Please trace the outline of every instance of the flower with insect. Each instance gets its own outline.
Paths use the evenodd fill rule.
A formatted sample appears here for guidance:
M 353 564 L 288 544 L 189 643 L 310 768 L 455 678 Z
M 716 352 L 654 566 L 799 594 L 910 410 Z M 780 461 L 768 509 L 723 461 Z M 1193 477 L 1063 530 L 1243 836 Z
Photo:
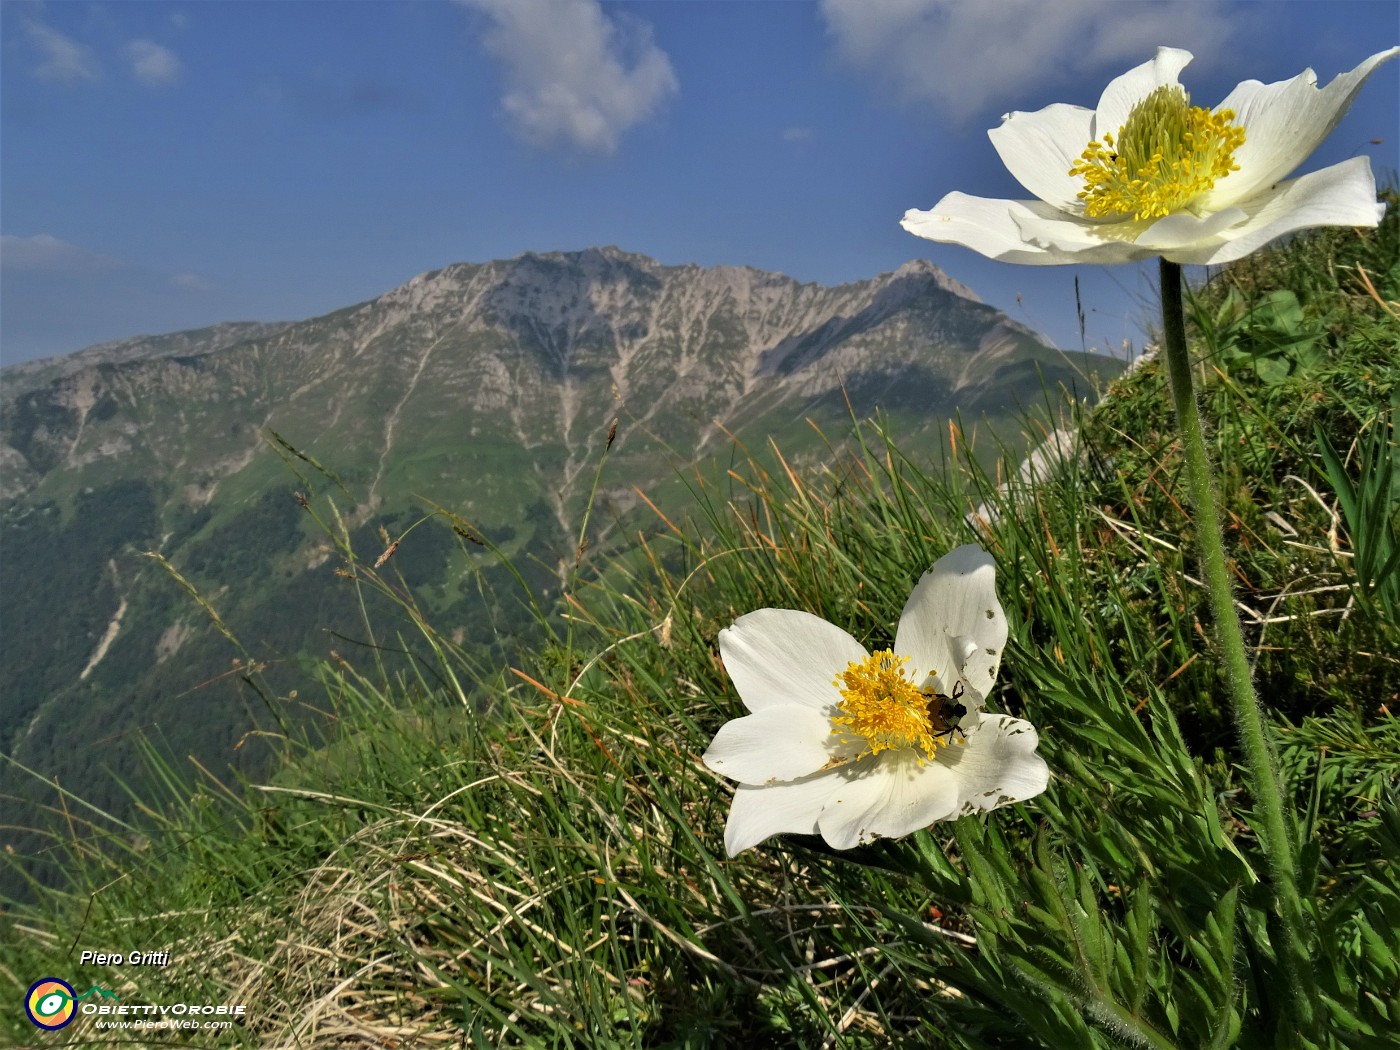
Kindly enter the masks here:
M 1024 720 L 984 711 L 985 700 L 994 683 L 1009 629 L 994 590 L 994 561 L 980 546 L 965 545 L 942 557 L 918 583 L 902 611 L 892 649 L 869 652 L 846 631 L 806 612 L 765 608 L 741 617 L 718 638 L 724 664 L 749 713 L 722 726 L 703 758 L 711 769 L 739 781 L 726 828 L 725 847 L 732 856 L 779 832 L 821 834 L 832 847 L 845 849 L 883 837 L 901 837 L 935 822 L 1030 798 L 1046 790 L 1049 769 L 1037 752 L 1037 731 Z

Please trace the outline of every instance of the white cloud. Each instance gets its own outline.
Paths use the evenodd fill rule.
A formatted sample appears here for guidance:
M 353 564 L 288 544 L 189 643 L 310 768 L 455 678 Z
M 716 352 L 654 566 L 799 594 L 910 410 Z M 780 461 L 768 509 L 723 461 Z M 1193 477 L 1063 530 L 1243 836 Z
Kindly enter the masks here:
M 1152 4 L 1131 0 L 998 0 L 993 4 L 964 0 L 821 0 L 821 10 L 842 57 L 857 67 L 880 73 L 907 100 L 932 100 L 956 123 L 1014 108 L 1035 109 L 1045 103 L 1034 100 L 1035 91 L 1089 72 L 1121 72 L 1150 58 L 1158 45 L 1184 46 L 1203 60 L 1219 52 L 1234 30 L 1226 6 L 1175 0 Z M 1079 101 L 1091 106 L 1097 98 Z
M 0 266 L 7 270 L 67 274 L 88 274 L 109 271 L 123 267 L 123 263 L 115 257 L 78 246 L 49 234 L 26 236 L 3 234 L 0 238 Z
M 782 137 L 783 141 L 792 143 L 808 141 L 812 139 L 814 133 L 812 128 L 803 126 L 795 126 L 786 128 L 782 133 Z
M 26 19 L 25 28 L 29 39 L 41 56 L 41 62 L 33 70 L 33 75 L 39 80 L 53 83 L 74 84 L 84 81 L 96 81 L 100 79 L 100 68 L 92 49 L 36 20 Z
M 641 21 L 606 16 L 597 0 L 459 0 L 489 17 L 492 23 L 484 38 L 485 46 L 505 67 L 508 88 L 502 99 L 503 108 L 524 138 L 541 146 L 561 141 L 587 151 L 613 153 L 622 134 L 652 115 L 679 86 L 668 55 L 653 43 L 649 28 Z
M 157 86 L 172 83 L 179 78 L 182 66 L 179 59 L 172 51 L 150 40 L 138 39 L 127 44 L 125 54 L 131 65 L 132 75 L 144 85 Z

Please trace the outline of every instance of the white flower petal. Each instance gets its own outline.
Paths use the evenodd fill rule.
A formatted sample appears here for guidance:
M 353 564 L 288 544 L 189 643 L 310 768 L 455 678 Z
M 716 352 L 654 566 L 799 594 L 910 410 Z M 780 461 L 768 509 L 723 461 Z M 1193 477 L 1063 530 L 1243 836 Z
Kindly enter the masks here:
M 1015 112 L 1005 115 L 1001 126 L 988 132 L 995 148 L 1012 176 L 1041 200 L 1070 215 L 1082 214 L 1082 206 L 1077 195 L 1084 187 L 1083 179 L 1068 173 L 1092 140 L 1101 138 L 1105 131 L 1117 135 L 1132 108 L 1160 85 L 1178 83 L 1177 75 L 1193 58 L 1185 50 L 1162 47 L 1154 58 L 1108 83 L 1095 110 L 1067 104 L 1053 104 L 1035 112 Z
M 734 856 L 776 834 L 785 833 L 816 834 L 818 818 L 831 792 L 840 787 L 840 782 L 830 773 L 790 782 L 766 786 L 739 786 L 735 793 L 725 829 L 725 847 L 729 856 Z
M 1028 722 L 1001 714 L 985 714 L 977 728 L 967 734 L 966 743 L 939 750 L 937 761 L 952 772 L 959 791 L 959 815 L 994 808 L 1038 795 L 1046 789 L 1049 775 L 1048 766 L 1036 752 L 1039 735 Z
M 1303 229 L 1324 226 L 1377 226 L 1384 214 L 1385 206 L 1377 201 L 1375 185 L 1368 157 L 1354 158 L 1281 184 L 1272 191 L 1242 205 L 1248 216 L 1245 222 L 1230 227 L 1213 240 L 1161 252 L 1170 261 L 1185 264 L 1224 264 L 1244 257 L 1275 238 Z
M 1041 200 L 1059 209 L 1072 210 L 1080 206 L 1076 194 L 1083 189 L 1083 178 L 1069 175 L 1069 171 L 1092 139 L 1093 111 L 1074 105 L 1054 104 L 1035 112 L 1013 112 L 1003 116 L 1003 125 L 989 131 L 989 137 L 1007 169 L 1024 187 Z
M 813 709 L 790 704 L 765 708 L 756 713 L 729 721 L 720 728 L 702 759 L 709 768 L 744 784 L 761 785 L 774 781 L 792 781 L 819 771 L 832 759 L 852 757 L 862 749 L 859 742 L 843 743 L 833 734 L 830 719 Z
M 910 658 L 910 667 L 920 679 L 932 673 L 941 692 L 950 693 L 954 682 L 965 678 L 970 695 L 962 701 L 968 708 L 979 707 L 994 683 L 1002 651 L 1008 636 L 1007 622 L 995 591 L 995 562 L 987 552 L 974 543 L 954 549 L 938 560 L 916 585 L 903 610 L 896 633 L 895 653 Z
M 1233 109 L 1236 122 L 1245 129 L 1245 140 L 1234 155 L 1240 169 L 1221 180 L 1199 206 L 1211 211 L 1243 201 L 1290 174 L 1315 150 L 1340 121 L 1363 85 L 1377 67 L 1400 53 L 1400 46 L 1370 56 L 1349 72 L 1338 75 L 1324 88 L 1316 88 L 1316 74 L 1310 69 L 1289 80 L 1266 85 L 1253 79 L 1239 84 L 1216 109 Z
M 1178 212 L 1159 219 L 1135 239 L 1135 244 L 1156 254 L 1164 254 L 1170 256 L 1170 252 L 1208 243 L 1214 243 L 1226 230 L 1247 220 L 1247 213 L 1241 208 L 1234 207 L 1200 217 L 1188 212 Z
M 900 225 L 909 232 L 933 241 L 964 246 L 999 261 L 1028 265 L 1051 265 L 1071 263 L 1107 263 L 1124 262 L 1136 258 L 1130 246 L 1076 232 L 1077 241 L 1065 237 L 1068 248 L 1053 247 L 1031 241 L 1023 234 L 1023 224 L 1046 223 L 1051 228 L 1093 229 L 1091 224 L 1069 217 L 1043 201 L 1017 201 L 977 197 L 954 191 L 946 195 L 929 211 L 908 209 Z
M 1133 226 L 1146 228 L 1144 223 L 1130 224 L 1122 222 L 1096 222 L 1062 213 L 1052 215 L 1020 214 L 1014 218 L 1023 240 L 1042 248 L 1047 254 L 1047 261 L 1060 263 L 1107 264 L 1135 261 L 1156 255 L 1151 249 L 1139 247 L 1132 238 Z
M 796 610 L 764 609 L 741 616 L 732 626 L 719 632 L 719 646 L 723 663 L 746 707 L 754 713 L 768 707 L 797 704 L 820 710 L 840 702 L 841 696 L 833 680 L 851 662 L 864 660 L 868 655 L 864 647 L 845 631 L 812 614 Z
M 819 816 L 818 827 L 827 843 L 837 849 L 847 849 L 881 838 L 901 837 L 951 815 L 957 808 L 960 798 L 958 778 L 952 769 L 935 761 L 921 764 L 912 752 L 884 752 L 874 764 L 874 768 L 862 776 L 838 775 L 839 787 L 829 795 Z
M 1159 47 L 1153 59 L 1110 81 L 1102 94 L 1094 116 L 1091 139 L 1101 139 L 1105 132 L 1117 136 L 1134 107 L 1160 86 L 1179 84 L 1178 73 L 1194 59 L 1190 52 L 1172 47 Z M 1087 138 L 1075 153 L 1075 159 L 1089 145 Z

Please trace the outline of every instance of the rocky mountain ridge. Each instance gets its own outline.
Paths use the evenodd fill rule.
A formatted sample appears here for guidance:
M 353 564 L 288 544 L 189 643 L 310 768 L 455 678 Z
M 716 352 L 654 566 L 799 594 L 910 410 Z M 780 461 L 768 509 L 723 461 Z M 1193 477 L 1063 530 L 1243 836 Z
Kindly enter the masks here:
M 8 397 L 33 389 L 53 380 L 99 364 L 114 364 L 153 357 L 194 356 L 215 351 L 242 341 L 271 334 L 287 326 L 290 322 L 226 322 L 204 328 L 157 335 L 142 335 L 97 344 L 69 353 L 21 362 L 6 366 L 2 369 Z
M 680 409 L 701 422 L 700 451 L 721 435 L 717 422 L 742 418 L 750 400 L 805 402 L 838 392 L 847 377 L 892 391 L 907 386 L 913 372 L 935 367 L 944 402 L 996 376 L 999 365 L 1031 347 L 1044 350 L 1032 332 L 994 311 L 932 264 L 918 260 L 872 280 L 830 288 L 744 267 L 665 267 L 643 256 L 606 248 L 573 253 L 526 254 L 510 261 L 456 265 L 422 275 L 373 301 L 296 325 L 227 326 L 146 341 L 104 344 L 47 367 L 48 383 L 28 390 L 35 368 L 21 366 L 0 456 L 0 494 L 11 499 L 24 494 L 50 471 L 140 459 L 167 473 L 192 472 L 198 492 L 206 493 L 259 452 L 265 429 L 297 430 L 287 419 L 300 406 L 334 433 L 352 405 L 370 409 L 342 435 L 382 470 L 389 464 L 405 413 L 459 413 L 493 418 L 522 449 L 563 443 L 565 490 L 591 455 L 609 418 L 620 413 L 642 429 Z M 191 434 L 177 422 L 214 403 L 242 405 L 236 440 L 180 441 L 167 455 L 137 416 L 152 401 L 174 402 L 176 431 L 186 440 Z M 659 425 L 662 438 L 680 437 L 674 426 Z M 303 431 L 298 437 L 314 447 L 317 436 Z M 129 417 L 105 425 L 108 411 Z

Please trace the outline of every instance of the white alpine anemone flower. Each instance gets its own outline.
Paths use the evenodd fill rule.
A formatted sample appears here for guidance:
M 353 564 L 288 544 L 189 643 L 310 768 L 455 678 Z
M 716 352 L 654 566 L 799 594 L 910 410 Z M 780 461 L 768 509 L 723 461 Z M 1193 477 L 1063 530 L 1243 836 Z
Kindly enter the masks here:
M 1290 80 L 1266 85 L 1253 79 L 1239 84 L 1213 111 L 1193 106 L 1176 76 L 1193 58 L 1186 50 L 1160 47 L 1155 58 L 1109 82 L 1095 110 L 1059 103 L 1035 112 L 1012 112 L 989 135 L 1008 171 L 1038 199 L 1025 201 L 989 199 L 953 191 L 929 211 L 907 210 L 901 225 L 911 233 L 935 241 L 962 245 L 991 258 L 1019 264 L 1120 263 L 1160 256 L 1178 264 L 1221 264 L 1237 260 L 1282 235 L 1317 226 L 1376 226 L 1384 215 L 1367 157 L 1356 157 L 1292 180 L 1283 181 L 1332 132 L 1373 70 L 1400 52 L 1400 47 L 1378 52 L 1321 89 L 1311 68 Z
M 1039 736 L 1029 722 L 981 710 L 995 679 L 1009 629 L 994 590 L 994 561 L 976 544 L 959 547 L 938 560 L 913 590 L 900 617 L 893 649 L 870 653 L 847 632 L 809 613 L 767 608 L 743 616 L 718 636 L 722 660 L 749 713 L 722 726 L 703 758 L 710 769 L 739 781 L 726 827 L 725 846 L 731 857 L 780 832 L 819 834 L 834 848 L 845 849 L 883 837 L 900 837 L 939 821 L 1029 798 L 1046 790 L 1049 769 L 1036 751 Z

